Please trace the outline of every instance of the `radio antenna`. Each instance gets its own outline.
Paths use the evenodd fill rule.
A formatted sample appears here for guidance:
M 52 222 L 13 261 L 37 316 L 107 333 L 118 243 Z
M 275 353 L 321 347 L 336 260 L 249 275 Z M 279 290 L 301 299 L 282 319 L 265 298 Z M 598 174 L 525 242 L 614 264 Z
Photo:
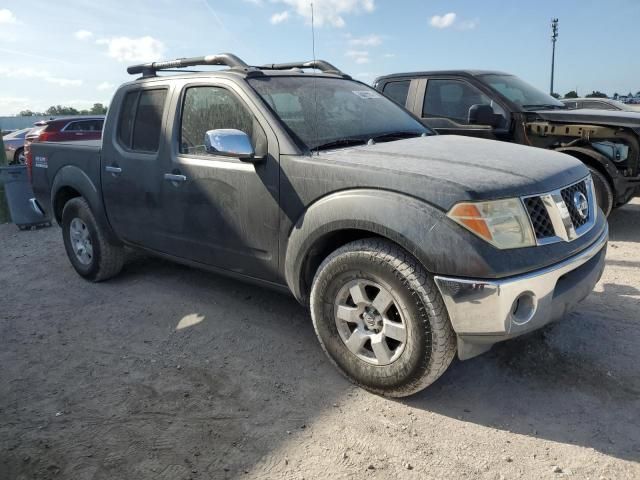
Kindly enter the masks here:
M 318 144 L 318 104 L 316 82 L 316 64 L 315 41 L 314 16 L 314 9 L 313 2 L 310 3 L 311 15 L 312 46 L 312 55 L 314 66 L 312 70 L 312 74 L 314 77 L 313 82 L 314 104 L 314 123 L 315 139 L 316 147 Z M 317 150 L 317 154 L 319 155 L 319 150 Z

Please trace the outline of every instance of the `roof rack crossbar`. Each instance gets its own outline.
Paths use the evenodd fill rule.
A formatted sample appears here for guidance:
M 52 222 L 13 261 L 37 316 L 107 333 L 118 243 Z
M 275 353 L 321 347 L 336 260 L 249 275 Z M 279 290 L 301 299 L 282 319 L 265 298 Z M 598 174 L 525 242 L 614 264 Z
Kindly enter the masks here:
M 144 64 L 134 65 L 127 68 L 128 74 L 143 74 L 143 76 L 154 76 L 157 71 L 194 66 L 211 65 L 216 65 L 227 66 L 232 69 L 249 71 L 253 69 L 237 56 L 227 53 L 222 54 L 187 58 L 182 58 L 168 61 L 154 62 Z
M 323 60 L 311 60 L 313 61 L 301 62 L 294 62 L 275 64 L 266 64 L 258 67 L 258 68 L 268 70 L 287 70 L 297 68 L 310 68 L 319 70 L 325 73 L 335 74 L 344 76 L 345 74 L 332 64 Z

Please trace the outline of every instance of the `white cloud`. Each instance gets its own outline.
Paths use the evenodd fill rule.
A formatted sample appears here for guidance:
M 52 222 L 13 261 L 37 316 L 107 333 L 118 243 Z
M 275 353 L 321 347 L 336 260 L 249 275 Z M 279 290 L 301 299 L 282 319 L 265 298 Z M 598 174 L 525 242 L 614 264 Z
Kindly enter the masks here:
M 165 46 L 161 41 L 149 36 L 139 37 L 140 38 L 117 37 L 106 39 L 99 39 L 96 43 L 103 45 L 107 45 L 107 55 L 121 62 L 141 62 L 156 61 L 161 59 L 165 50 Z
M 115 86 L 112 83 L 108 82 L 105 81 L 97 85 L 96 89 L 100 91 L 111 90 L 113 90 Z
M 86 40 L 92 37 L 93 33 L 87 30 L 79 30 L 74 33 L 75 38 L 82 41 Z
M 383 57 L 388 58 L 393 58 L 397 55 L 393 53 L 385 53 L 383 56 Z
M 82 85 L 82 80 L 78 79 L 69 79 L 55 76 L 44 70 L 39 70 L 32 68 L 14 68 L 0 67 L 0 77 L 23 79 L 27 78 L 38 79 L 63 87 L 76 86 Z
M 17 97 L 5 96 L 0 98 L 0 115 L 11 115 L 15 114 L 20 111 L 27 109 L 26 106 L 30 99 L 25 97 Z
M 18 23 L 17 19 L 13 13 L 8 9 L 0 9 L 0 24 L 14 24 Z
M 470 30 L 475 28 L 479 22 L 479 19 L 467 20 L 460 20 L 456 13 L 452 12 L 442 15 L 436 15 L 430 18 L 430 25 L 435 28 L 442 29 L 453 27 L 459 30 Z
M 339 28 L 344 27 L 346 23 L 343 15 L 362 13 L 360 12 L 371 13 L 375 8 L 374 0 L 314 0 L 313 5 L 313 13 L 315 25 L 320 26 L 327 24 Z M 308 0 L 273 0 L 274 3 L 281 3 L 287 5 L 308 23 L 311 21 L 311 2 Z
M 349 45 L 357 47 L 373 47 L 378 46 L 382 44 L 382 39 L 379 35 L 372 34 L 361 37 L 349 37 Z
M 438 15 L 433 16 L 430 20 L 430 24 L 432 27 L 442 29 L 447 28 L 453 25 L 456 19 L 456 13 L 451 12 L 443 15 L 442 16 Z
M 285 21 L 289 18 L 289 13 L 288 11 L 285 11 L 271 15 L 270 22 L 275 25 Z
M 369 53 L 368 51 L 360 50 L 348 50 L 345 54 L 345 56 L 352 58 L 356 64 L 366 64 L 370 62 Z

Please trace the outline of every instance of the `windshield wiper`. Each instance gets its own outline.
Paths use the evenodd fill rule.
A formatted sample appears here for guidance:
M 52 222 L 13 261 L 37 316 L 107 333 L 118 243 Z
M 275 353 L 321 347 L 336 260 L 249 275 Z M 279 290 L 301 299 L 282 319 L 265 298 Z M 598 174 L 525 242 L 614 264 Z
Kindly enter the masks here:
M 408 131 L 398 131 L 392 132 L 377 135 L 370 138 L 375 142 L 391 141 L 409 138 L 419 137 L 424 134 L 422 132 Z
M 366 144 L 367 140 L 360 138 L 353 137 L 351 138 L 343 138 L 334 140 L 317 146 L 312 148 L 311 151 L 316 151 L 330 149 L 336 147 L 344 147 L 362 145 Z

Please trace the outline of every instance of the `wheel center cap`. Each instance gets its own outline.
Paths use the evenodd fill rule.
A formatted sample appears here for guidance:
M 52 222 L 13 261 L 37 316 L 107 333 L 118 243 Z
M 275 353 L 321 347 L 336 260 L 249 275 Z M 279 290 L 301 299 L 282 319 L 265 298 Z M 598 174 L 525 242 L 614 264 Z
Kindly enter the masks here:
M 374 330 L 380 326 L 381 320 L 380 315 L 376 311 L 372 311 L 367 309 L 362 313 L 362 318 L 366 324 L 367 328 Z

